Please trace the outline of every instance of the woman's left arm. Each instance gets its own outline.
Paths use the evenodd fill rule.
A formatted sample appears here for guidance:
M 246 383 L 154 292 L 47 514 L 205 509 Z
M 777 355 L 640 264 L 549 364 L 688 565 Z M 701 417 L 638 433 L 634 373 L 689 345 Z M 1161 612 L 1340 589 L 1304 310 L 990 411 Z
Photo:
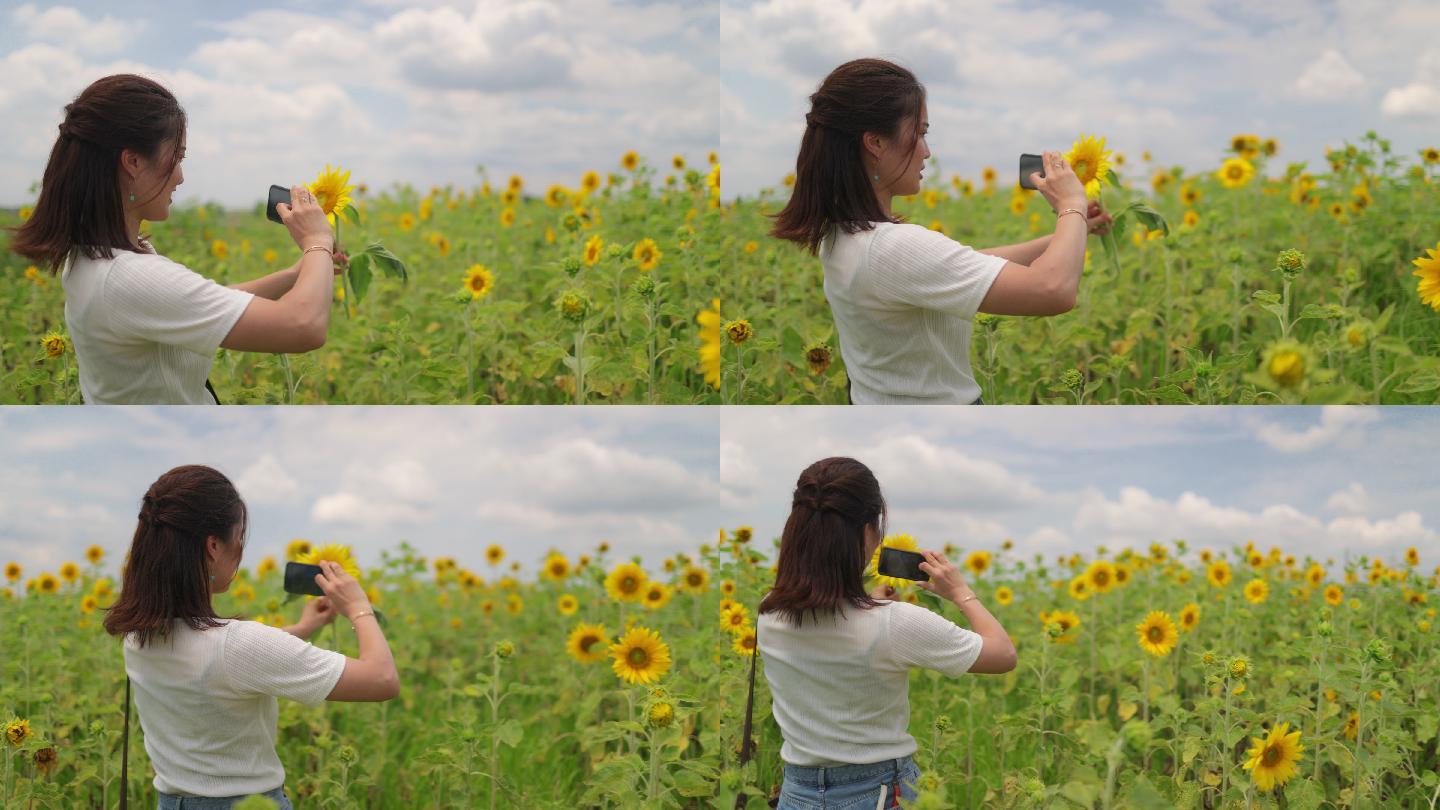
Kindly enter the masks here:
M 1017 264 L 1030 265 L 1047 249 L 1054 234 L 1050 234 L 1045 236 L 1025 242 L 983 249 L 978 252 L 1003 258 Z
M 277 300 L 292 288 L 298 276 L 299 263 L 297 263 L 282 270 L 245 282 L 229 285 L 233 289 L 241 290 L 269 300 Z
M 280 628 L 298 638 L 308 641 L 315 632 L 334 621 L 336 614 L 327 597 L 320 597 L 307 602 L 303 609 L 301 618 L 296 624 Z

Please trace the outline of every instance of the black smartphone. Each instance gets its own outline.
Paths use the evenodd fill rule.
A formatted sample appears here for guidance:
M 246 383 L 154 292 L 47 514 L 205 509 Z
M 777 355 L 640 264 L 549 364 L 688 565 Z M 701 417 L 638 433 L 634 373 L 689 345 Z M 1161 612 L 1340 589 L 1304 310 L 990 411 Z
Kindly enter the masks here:
M 284 574 L 284 589 L 286 593 L 304 595 L 323 596 L 324 592 L 314 581 L 315 576 L 322 573 L 322 569 L 316 565 L 306 564 L 292 561 L 287 563 Z
M 276 185 L 272 185 L 269 190 L 266 212 L 267 219 L 279 224 L 283 224 L 276 207 L 278 203 L 284 203 L 289 204 L 291 199 L 291 190 L 287 187 Z
M 1022 154 L 1019 160 L 1019 185 L 1023 188 L 1033 190 L 1037 188 L 1030 179 L 1031 173 L 1037 173 L 1043 178 L 1045 174 L 1042 155 Z
M 926 581 L 930 579 L 929 575 L 920 570 L 919 564 L 925 561 L 924 556 L 918 553 L 889 547 L 884 547 L 881 552 L 878 568 L 878 574 L 917 581 Z

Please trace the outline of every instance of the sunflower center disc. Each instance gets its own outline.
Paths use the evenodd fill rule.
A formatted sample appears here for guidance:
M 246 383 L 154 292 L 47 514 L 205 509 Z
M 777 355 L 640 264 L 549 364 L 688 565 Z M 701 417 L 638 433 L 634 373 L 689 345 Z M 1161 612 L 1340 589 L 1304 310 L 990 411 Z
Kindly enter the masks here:
M 629 653 L 627 657 L 628 661 L 633 665 L 637 667 L 643 666 L 647 664 L 649 659 L 645 650 L 638 648 L 634 648 Z

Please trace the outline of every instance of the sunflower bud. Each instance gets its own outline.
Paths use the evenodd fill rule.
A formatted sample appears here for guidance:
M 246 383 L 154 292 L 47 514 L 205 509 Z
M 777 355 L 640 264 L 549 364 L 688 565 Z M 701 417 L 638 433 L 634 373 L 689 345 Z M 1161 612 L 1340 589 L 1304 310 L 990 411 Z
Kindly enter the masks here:
M 571 256 L 566 256 L 562 261 L 561 267 L 564 272 L 572 278 L 576 276 L 582 267 L 582 262 L 579 257 Z
M 672 704 L 666 701 L 658 701 L 651 706 L 647 714 L 647 720 L 649 727 L 655 729 L 667 727 L 674 721 L 674 708 Z
M 496 643 L 494 647 L 494 653 L 498 658 L 505 659 L 513 656 L 515 651 L 513 643 L 508 640 L 503 640 Z
M 1389 662 L 1391 654 L 1389 647 L 1383 640 L 1377 638 L 1370 641 L 1365 647 L 1364 652 L 1366 659 L 1372 663 L 1381 664 Z
M 1292 248 L 1282 251 L 1278 256 L 1276 262 L 1276 268 L 1286 280 L 1292 280 L 1306 269 L 1307 259 L 1304 253 Z
M 946 715 L 938 715 L 933 722 L 934 729 L 938 732 L 944 732 L 950 729 L 951 725 L 950 718 Z
M 588 311 L 589 301 L 580 291 L 571 290 L 566 292 L 557 300 L 556 305 L 562 315 L 565 319 L 577 324 L 583 321 Z
M 645 300 L 650 300 L 655 296 L 656 286 L 653 276 L 647 274 L 643 274 L 637 278 L 632 288 L 636 295 Z

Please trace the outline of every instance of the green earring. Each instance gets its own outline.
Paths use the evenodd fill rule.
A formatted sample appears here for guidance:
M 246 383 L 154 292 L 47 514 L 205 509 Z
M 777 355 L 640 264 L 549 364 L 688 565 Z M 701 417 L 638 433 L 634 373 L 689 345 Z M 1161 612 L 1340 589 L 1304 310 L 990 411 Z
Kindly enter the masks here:
M 128 201 L 133 203 L 136 199 L 135 195 L 133 193 L 128 195 Z

